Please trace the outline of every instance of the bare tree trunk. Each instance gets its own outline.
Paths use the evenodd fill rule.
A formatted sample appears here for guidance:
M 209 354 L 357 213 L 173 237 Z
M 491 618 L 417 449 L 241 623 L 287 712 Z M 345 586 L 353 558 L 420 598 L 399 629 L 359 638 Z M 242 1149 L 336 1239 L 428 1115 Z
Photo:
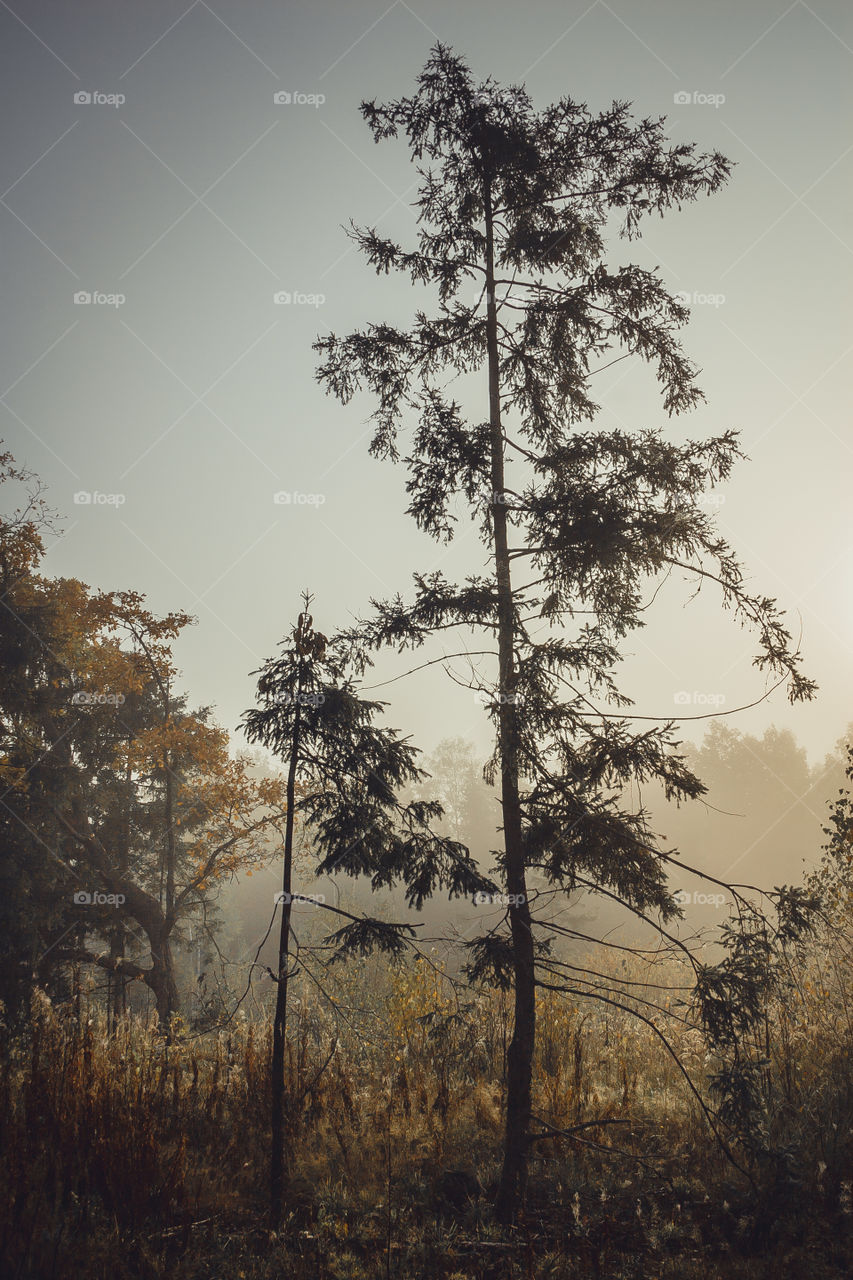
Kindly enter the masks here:
M 119 1020 L 126 1013 L 126 976 L 120 972 L 116 962 L 123 956 L 126 939 L 126 933 L 123 921 L 120 921 L 110 934 L 110 960 L 113 966 L 108 979 L 107 1017 L 108 1027 L 111 1036 L 116 1036 Z M 125 767 L 124 780 L 123 811 L 121 829 L 121 836 L 118 849 L 118 863 L 119 871 L 122 876 L 127 874 L 130 860 L 131 824 L 129 795 L 132 782 L 131 770 L 129 760 Z
M 165 913 L 169 918 L 174 912 L 176 847 L 174 819 L 174 779 L 172 771 L 169 751 L 164 751 L 163 764 L 165 779 L 165 804 L 164 808 L 165 838 L 164 858 L 165 862 Z
M 167 916 L 160 901 L 115 871 L 103 846 L 95 835 L 80 833 L 81 819 L 76 815 L 77 825 L 56 811 L 67 831 L 87 849 L 93 866 L 110 889 L 123 895 L 126 914 L 136 921 L 144 931 L 151 950 L 151 968 L 146 969 L 120 956 L 96 955 L 80 947 L 68 952 L 68 958 L 83 960 L 127 977 L 142 979 L 154 994 L 160 1030 L 169 1035 L 171 1016 L 180 1009 L 171 945 L 171 938 L 175 923 L 175 909 Z
M 273 1029 L 271 1124 L 270 1209 L 270 1227 L 277 1230 L 281 1220 L 286 1168 L 284 1145 L 284 1105 L 285 1083 L 284 1074 L 288 983 L 289 937 L 291 910 L 295 786 L 298 761 L 300 726 L 300 711 L 297 706 L 287 780 L 287 807 L 282 888 L 283 894 L 278 960 L 276 1004 Z
M 168 923 L 157 940 L 157 952 L 152 941 L 152 954 L 153 964 L 151 976 L 156 999 L 160 1030 L 165 1032 L 167 1043 L 171 1043 L 171 1020 L 178 1007 L 177 993 L 169 936 L 175 921 L 175 881 L 177 850 L 175 830 L 175 784 L 170 753 L 167 746 L 163 751 L 164 789 L 164 825 L 163 868 L 165 875 L 165 898 L 162 904 L 165 918 Z M 171 714 L 170 688 L 167 684 L 165 694 L 164 717 L 164 727 L 168 728 Z
M 124 979 L 117 970 L 117 960 L 122 956 L 124 951 L 122 926 L 118 926 L 110 932 L 110 950 L 109 957 L 112 968 L 108 973 L 107 988 L 107 1022 L 109 1034 L 115 1036 L 117 1029 L 120 1005 L 123 999 L 124 989 Z
M 145 981 L 154 994 L 160 1031 L 166 1033 L 167 1041 L 171 1038 L 171 1017 L 180 1010 L 168 925 L 164 927 L 156 936 L 149 936 L 152 956 L 152 968 L 146 973 Z
M 504 446 L 501 416 L 491 188 L 485 184 L 487 333 L 491 442 L 492 507 L 498 604 L 499 689 L 499 732 L 506 888 L 514 903 L 509 908 L 514 974 L 514 1029 L 507 1055 L 507 1106 L 503 1165 L 496 1200 L 496 1215 L 503 1224 L 513 1221 L 525 1189 L 531 1104 L 532 1065 L 535 1042 L 535 974 L 533 934 L 527 894 L 519 784 L 516 678 L 514 655 L 514 605 L 511 578 L 506 506 L 504 500 Z

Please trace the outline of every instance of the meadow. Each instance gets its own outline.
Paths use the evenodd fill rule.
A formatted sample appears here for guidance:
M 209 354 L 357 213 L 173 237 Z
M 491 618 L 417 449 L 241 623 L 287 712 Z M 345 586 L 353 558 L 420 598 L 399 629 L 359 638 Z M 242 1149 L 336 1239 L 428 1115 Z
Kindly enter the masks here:
M 331 971 L 321 991 L 303 984 L 297 992 L 288 1028 L 286 1220 L 276 1234 L 265 1225 L 271 1029 L 261 1001 L 209 1031 L 178 1022 L 170 1045 L 136 1014 L 109 1025 L 94 993 L 84 986 L 61 1008 L 37 993 L 27 1029 L 9 1038 L 2 1060 L 2 1252 L 5 1276 L 77 1280 L 227 1277 L 237 1280 L 366 1280 L 375 1278 L 620 1277 L 842 1277 L 853 1263 L 851 1196 L 853 1105 L 848 968 L 841 953 L 814 949 L 783 1002 L 768 1010 L 764 1034 L 764 1150 L 729 1137 L 731 1151 L 748 1176 L 738 1173 L 717 1143 L 680 1067 L 705 1097 L 716 1064 L 679 1001 L 684 978 L 677 965 L 594 957 L 637 1006 L 652 998 L 659 1010 L 647 1026 L 625 1011 L 596 1011 L 544 991 L 539 999 L 534 1086 L 535 1130 L 523 1215 L 511 1232 L 496 1229 L 489 1205 L 500 1167 L 504 1065 L 512 1013 L 505 992 L 473 993 L 431 955 L 392 964 L 378 957 Z M 663 1027 L 678 1062 L 656 1032 Z

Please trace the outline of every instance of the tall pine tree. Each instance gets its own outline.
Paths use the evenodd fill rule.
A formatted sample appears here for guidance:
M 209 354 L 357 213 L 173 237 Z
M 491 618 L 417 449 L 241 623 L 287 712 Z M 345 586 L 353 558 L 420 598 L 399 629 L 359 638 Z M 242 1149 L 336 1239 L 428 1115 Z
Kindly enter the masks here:
M 658 429 L 632 433 L 589 427 L 599 409 L 589 389 L 592 376 L 615 358 L 636 357 L 652 366 L 668 415 L 692 409 L 702 397 L 675 333 L 689 314 L 653 270 L 607 264 L 605 236 L 615 228 L 630 239 L 646 216 L 663 213 L 720 189 L 731 168 L 724 156 L 668 143 L 662 119 L 635 119 L 624 102 L 598 114 L 566 97 L 537 113 L 525 88 L 475 82 L 464 60 L 437 44 L 411 97 L 360 108 L 377 142 L 403 134 L 419 176 L 417 247 L 408 250 L 370 228 L 352 226 L 351 237 L 378 273 L 400 271 L 434 292 L 435 311 L 418 311 L 409 330 L 378 322 L 340 339 L 333 334 L 318 341 L 320 383 L 345 404 L 363 387 L 377 398 L 371 453 L 398 461 L 404 428 L 410 515 L 438 541 L 453 538 L 457 498 L 474 510 L 493 569 L 454 585 L 440 573 L 416 574 L 410 597 L 380 601 L 352 638 L 369 646 L 417 647 L 453 627 L 487 634 L 497 649 L 496 669 L 475 683 L 490 693 L 496 743 L 491 767 L 500 787 L 503 837 L 498 859 L 501 884 L 510 900 L 506 934 L 491 932 L 472 942 L 472 974 L 513 982 L 514 1032 L 508 1054 L 505 1151 L 496 1213 L 511 1222 L 523 1191 L 530 1132 L 538 950 L 547 946 L 547 929 L 535 929 L 528 884 L 533 871 L 558 890 L 596 889 L 663 923 L 679 912 L 667 886 L 667 859 L 641 810 L 633 813 L 620 800 L 629 783 L 658 777 L 670 798 L 696 798 L 704 788 L 677 753 L 670 721 L 638 734 L 627 717 L 600 707 L 630 705 L 613 678 L 623 638 L 641 623 L 645 585 L 673 568 L 717 585 L 726 606 L 758 633 L 756 664 L 788 679 L 791 700 L 812 694 L 774 601 L 748 593 L 736 557 L 698 502 L 704 490 L 726 478 L 739 452 L 733 431 L 702 442 L 670 443 Z M 445 388 L 455 374 L 479 380 L 485 416 L 470 422 Z

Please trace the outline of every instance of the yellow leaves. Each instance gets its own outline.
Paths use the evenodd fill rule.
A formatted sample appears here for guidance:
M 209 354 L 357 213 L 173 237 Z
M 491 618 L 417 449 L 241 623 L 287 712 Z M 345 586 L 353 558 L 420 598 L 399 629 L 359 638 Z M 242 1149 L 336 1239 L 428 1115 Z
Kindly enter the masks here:
M 77 706 L 70 701 L 73 691 L 95 695 L 96 708 L 123 707 L 102 741 L 115 741 L 110 767 L 122 783 L 126 772 L 135 800 L 161 823 L 151 837 L 151 857 L 161 858 L 163 848 L 176 846 L 175 874 L 199 890 L 250 865 L 259 866 L 278 854 L 278 836 L 286 808 L 286 783 L 280 775 L 260 774 L 256 764 L 231 756 L 228 733 L 202 713 L 190 713 L 175 686 L 177 672 L 172 659 L 172 641 L 195 619 L 181 611 L 158 617 L 147 609 L 145 596 L 135 591 L 93 592 L 87 584 L 72 578 L 48 579 L 35 573 L 42 551 L 35 528 L 25 523 L 15 527 L 0 520 L 0 544 L 7 576 L 7 605 L 23 613 L 37 613 L 34 638 L 50 656 L 39 686 L 56 721 L 77 717 Z M 41 750 L 41 726 L 24 720 L 17 732 L 16 761 Z M 0 789 L 27 786 L 25 769 L 0 758 Z M 170 779 L 170 815 L 163 817 L 166 778 Z M 130 694 L 140 695 L 139 706 L 127 701 Z
M 215 725 L 206 724 L 194 715 L 179 715 L 148 727 L 120 749 L 120 762 L 140 774 L 150 774 L 163 768 L 167 758 L 175 771 L 184 774 L 194 773 L 206 778 L 208 786 L 218 783 L 224 790 L 233 789 L 239 780 L 239 771 L 235 771 L 228 754 L 228 737 L 226 731 Z
M 8 763 L 8 759 L 4 758 L 0 763 L 0 781 L 5 789 L 12 790 L 26 790 L 26 781 L 29 770 L 24 765 L 14 766 Z
M 390 970 L 390 991 L 387 1000 L 386 1019 L 393 1038 L 398 1044 L 402 1043 L 403 1057 L 408 1051 L 424 1052 L 429 1040 L 429 1018 L 443 1018 L 455 1010 L 455 1003 L 450 985 L 445 979 L 442 967 L 430 967 L 418 956 L 413 965 Z
M 176 668 L 172 665 L 170 641 L 175 639 L 184 627 L 195 623 L 195 617 L 181 611 L 158 617 L 143 607 L 146 596 L 130 591 L 101 593 L 96 601 L 102 626 L 107 630 L 123 633 L 127 641 L 143 652 L 152 674 L 156 666 L 164 683 L 168 683 L 169 678 L 176 673 Z

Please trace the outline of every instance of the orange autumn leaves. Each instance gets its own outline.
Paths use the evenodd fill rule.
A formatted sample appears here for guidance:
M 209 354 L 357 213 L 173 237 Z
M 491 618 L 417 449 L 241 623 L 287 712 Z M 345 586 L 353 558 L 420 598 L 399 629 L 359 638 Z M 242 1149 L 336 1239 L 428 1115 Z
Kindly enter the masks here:
M 248 759 L 228 755 L 228 734 L 217 726 L 204 723 L 196 714 L 171 715 L 164 723 L 146 729 L 119 750 L 119 763 L 140 778 L 156 779 L 169 767 L 175 781 L 175 808 L 174 825 L 181 844 L 185 873 L 195 889 L 204 890 L 212 881 L 230 877 L 240 871 L 263 864 L 271 854 L 271 837 L 280 836 L 286 813 L 286 786 L 283 777 L 253 775 Z
M 75 725 L 83 717 L 96 716 L 111 747 L 109 760 L 101 759 L 116 777 L 130 778 L 137 801 L 143 805 L 155 799 L 168 774 L 171 789 L 172 833 L 179 850 L 177 889 L 204 891 L 211 883 L 260 864 L 276 850 L 286 811 L 285 781 L 258 773 L 247 759 L 231 757 L 227 732 L 209 721 L 208 711 L 190 711 L 176 686 L 179 675 L 171 648 L 184 629 L 196 620 L 182 610 L 159 616 L 147 609 L 144 595 L 132 590 L 97 592 L 75 578 L 49 578 L 39 573 L 44 549 L 36 510 L 0 522 L 0 573 L 8 608 L 17 616 L 33 652 L 25 673 L 31 691 L 40 688 L 40 715 L 24 710 L 17 723 L 9 725 L 13 741 L 26 749 L 0 756 L 0 780 L 5 788 L 27 789 L 28 769 L 17 761 L 39 757 L 57 738 L 73 742 Z M 152 834 L 151 857 L 157 859 L 164 834 Z M 77 773 L 87 776 L 88 761 L 77 755 Z M 8 479 L 18 475 L 7 466 Z

